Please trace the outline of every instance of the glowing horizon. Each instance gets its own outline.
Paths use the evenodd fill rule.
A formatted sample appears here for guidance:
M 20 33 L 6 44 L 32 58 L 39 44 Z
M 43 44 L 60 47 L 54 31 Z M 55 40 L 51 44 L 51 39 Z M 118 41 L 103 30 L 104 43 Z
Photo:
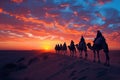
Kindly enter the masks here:
M 74 40 L 76 45 L 79 41 L 81 36 L 83 35 L 86 41 L 86 43 L 90 42 L 92 43 L 94 38 L 95 38 L 97 30 L 101 30 L 102 33 L 104 37 L 105 37 L 110 49 L 113 50 L 120 50 L 120 46 L 119 48 L 120 42 L 120 9 L 119 0 L 6 0 L 8 1 L 2 0 L 0 4 L 0 50 L 42 50 L 49 51 L 54 50 L 55 43 L 56 44 L 58 44 L 66 42 L 68 46 L 69 45 L 71 40 Z

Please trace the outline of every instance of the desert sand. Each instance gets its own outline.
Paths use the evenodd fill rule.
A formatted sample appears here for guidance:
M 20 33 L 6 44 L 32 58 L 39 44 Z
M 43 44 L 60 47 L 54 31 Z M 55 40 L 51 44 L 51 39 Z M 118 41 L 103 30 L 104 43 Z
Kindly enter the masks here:
M 94 63 L 92 60 L 92 56 L 93 56 L 92 52 L 88 52 L 89 54 L 88 60 L 77 58 L 79 57 L 71 57 L 68 55 L 65 56 L 61 54 L 57 54 L 48 52 L 49 53 L 44 53 L 37 51 L 0 51 L 0 80 L 120 80 L 120 56 L 119 51 L 111 51 L 110 57 L 111 59 L 111 65 L 109 66 L 105 66 L 104 63 L 104 57 L 100 58 L 102 59 L 101 63 Z M 103 53 L 102 56 L 104 56 Z

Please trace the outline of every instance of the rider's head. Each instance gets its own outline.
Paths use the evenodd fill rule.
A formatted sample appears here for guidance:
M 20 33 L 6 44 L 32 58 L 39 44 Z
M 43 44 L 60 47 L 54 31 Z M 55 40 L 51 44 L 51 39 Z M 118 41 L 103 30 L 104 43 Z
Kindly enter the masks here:
M 97 37 L 98 37 L 102 36 L 102 32 L 101 34 L 100 30 L 97 30 Z
M 79 41 L 84 41 L 84 38 L 85 37 L 81 36 L 81 40 Z
M 73 39 L 72 41 L 71 39 L 71 43 L 74 43 Z

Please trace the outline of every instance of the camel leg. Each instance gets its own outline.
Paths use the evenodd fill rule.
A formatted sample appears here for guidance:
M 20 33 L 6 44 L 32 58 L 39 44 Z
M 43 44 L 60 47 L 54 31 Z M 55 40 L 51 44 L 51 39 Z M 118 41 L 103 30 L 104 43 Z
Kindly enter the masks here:
M 106 65 L 110 66 L 108 65 L 110 65 L 109 59 L 109 55 L 106 51 L 105 56 L 106 54 L 106 63 L 105 61 Z
M 71 57 L 73 57 L 73 51 L 71 51 Z
M 93 62 L 96 62 L 96 51 L 94 49 L 93 54 L 94 52 L 94 58 Z
M 70 56 L 72 56 L 72 52 L 70 50 Z
M 65 55 L 65 50 L 63 50 L 63 55 Z
M 70 57 L 71 55 L 71 50 L 70 52 Z
M 72 53 L 72 57 L 74 57 L 74 50 Z
M 73 51 L 73 55 L 75 58 L 76 54 L 75 51 Z
M 73 55 L 72 50 L 71 52 L 71 58 Z
M 77 54 L 76 56 L 76 51 L 74 51 L 74 55 L 76 58 Z
M 70 55 L 72 58 L 72 51 L 70 51 Z
M 67 50 L 65 50 L 65 55 L 67 55 Z
M 85 52 L 85 58 L 86 60 L 88 56 L 87 51 L 83 51 Z
M 80 58 L 82 58 L 82 51 L 80 49 Z
M 72 54 L 72 50 L 71 53 L 71 58 L 73 55 Z
M 63 50 L 63 55 L 65 55 L 65 50 Z
M 105 63 L 108 67 L 110 64 L 109 60 L 110 61 L 109 55 L 109 51 L 107 43 L 106 42 L 104 46 L 103 47 L 103 48 L 106 58 L 106 62 Z
M 97 51 L 98 63 L 102 62 L 100 60 L 99 50 L 97 50 Z
M 76 52 L 77 54 L 76 49 L 74 52 L 76 58 L 77 56 Z
M 82 57 L 82 49 L 81 51 L 81 59 Z

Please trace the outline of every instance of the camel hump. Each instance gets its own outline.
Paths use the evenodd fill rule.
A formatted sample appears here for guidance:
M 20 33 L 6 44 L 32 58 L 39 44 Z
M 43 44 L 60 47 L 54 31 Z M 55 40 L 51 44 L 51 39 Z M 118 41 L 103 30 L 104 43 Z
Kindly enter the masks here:
M 95 40 L 95 44 L 101 44 L 103 40 L 103 39 L 104 38 L 100 37 Z

